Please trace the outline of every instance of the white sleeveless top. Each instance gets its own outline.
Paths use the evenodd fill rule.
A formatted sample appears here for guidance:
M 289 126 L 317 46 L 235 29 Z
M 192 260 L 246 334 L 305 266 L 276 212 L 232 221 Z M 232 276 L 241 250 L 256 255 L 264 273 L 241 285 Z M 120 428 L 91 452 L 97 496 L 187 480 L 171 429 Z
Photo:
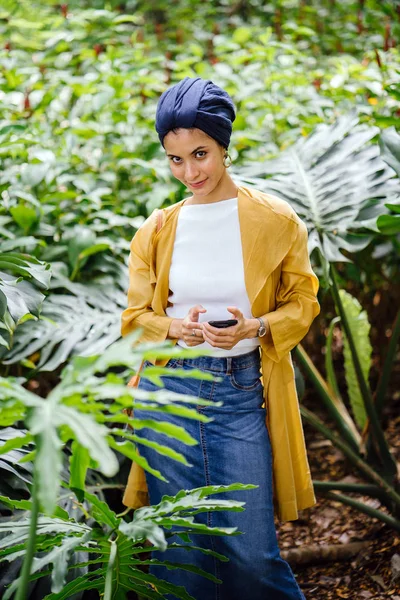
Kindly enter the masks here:
M 169 276 L 169 285 L 170 291 L 166 314 L 170 317 L 183 319 L 191 307 L 200 304 L 208 311 L 199 315 L 199 322 L 235 318 L 227 309 L 227 306 L 236 306 L 243 314 L 245 318 L 252 318 L 251 308 L 245 285 L 242 248 L 238 213 L 238 198 L 229 199 L 205 204 L 184 205 L 180 208 Z M 207 341 L 194 347 L 197 349 L 207 349 L 215 356 L 231 356 L 249 352 L 259 345 L 259 337 L 240 340 L 231 350 L 211 346 Z M 177 342 L 181 347 L 189 348 L 182 338 Z

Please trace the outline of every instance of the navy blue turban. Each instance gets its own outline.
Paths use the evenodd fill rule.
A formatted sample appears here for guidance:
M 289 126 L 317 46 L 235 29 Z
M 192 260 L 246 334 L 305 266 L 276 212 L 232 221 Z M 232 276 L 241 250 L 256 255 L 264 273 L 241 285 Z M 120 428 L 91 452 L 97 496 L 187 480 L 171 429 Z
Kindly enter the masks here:
M 209 80 L 205 80 L 199 77 L 194 78 L 186 77 L 183 80 L 163 92 L 157 106 L 155 127 L 162 145 L 165 136 L 172 128 L 197 128 L 202 130 L 226 148 L 228 148 L 232 131 L 232 124 L 236 117 L 234 104 L 229 94 Z

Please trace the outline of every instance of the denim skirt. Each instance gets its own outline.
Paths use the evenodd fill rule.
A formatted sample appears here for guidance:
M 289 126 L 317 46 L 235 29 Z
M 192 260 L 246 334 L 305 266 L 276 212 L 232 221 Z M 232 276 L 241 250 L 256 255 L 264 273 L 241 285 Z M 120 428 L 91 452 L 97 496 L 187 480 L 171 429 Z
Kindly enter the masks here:
M 196 573 L 179 568 L 172 569 L 159 565 L 149 564 L 149 573 L 167 582 L 184 587 L 195 600 L 305 600 L 289 565 L 280 555 L 274 521 L 271 443 L 266 422 L 259 348 L 250 352 L 230 357 L 203 356 L 192 358 L 172 358 L 166 365 L 172 369 L 180 368 L 188 372 L 188 377 L 162 376 L 163 389 L 216 402 L 223 401 L 221 406 L 197 406 L 197 411 L 213 419 L 206 423 L 180 416 L 134 407 L 134 417 L 140 419 L 150 418 L 168 422 L 184 427 L 198 443 L 190 446 L 147 428 L 140 429 L 140 436 L 166 445 L 183 454 L 191 466 L 184 465 L 158 453 L 154 449 L 139 443 L 138 452 L 147 459 L 151 467 L 160 471 L 169 482 L 162 481 L 146 471 L 150 504 L 158 504 L 164 495 L 174 495 L 182 489 L 188 490 L 202 486 L 255 483 L 256 488 L 214 494 L 209 497 L 245 502 L 243 511 L 219 510 L 195 514 L 194 520 L 212 527 L 236 527 L 241 535 L 220 535 L 190 534 L 191 545 L 175 534 L 167 541 L 205 548 L 224 555 L 229 561 L 222 561 L 217 557 L 195 549 L 173 548 L 151 551 L 151 558 L 197 566 L 223 582 L 218 583 Z M 189 376 L 192 369 L 199 369 L 218 377 L 219 381 L 201 380 Z M 138 388 L 145 391 L 156 391 L 160 388 L 142 375 Z M 177 596 L 168 593 L 165 598 L 172 600 Z M 152 364 L 146 360 L 144 366 Z

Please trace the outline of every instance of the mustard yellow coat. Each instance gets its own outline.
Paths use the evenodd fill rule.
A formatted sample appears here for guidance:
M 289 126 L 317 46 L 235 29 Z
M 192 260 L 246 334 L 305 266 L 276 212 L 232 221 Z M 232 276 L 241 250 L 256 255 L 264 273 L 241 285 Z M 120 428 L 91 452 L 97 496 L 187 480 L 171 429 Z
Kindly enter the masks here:
M 246 288 L 253 317 L 262 317 L 268 320 L 272 336 L 272 342 L 260 337 L 260 345 L 262 379 L 266 409 L 266 424 L 269 432 L 273 457 L 273 474 L 274 506 L 278 519 L 283 521 L 298 519 L 298 510 L 313 506 L 316 502 L 307 456 L 290 351 L 302 340 L 320 309 L 317 297 L 319 282 L 311 267 L 307 245 L 308 235 L 306 226 L 286 201 L 246 186 L 238 186 L 238 208 Z M 172 318 L 165 314 L 169 292 L 169 273 L 178 217 L 183 200 L 163 210 L 163 225 L 156 234 L 157 211 L 153 212 L 135 234 L 130 245 L 128 307 L 123 311 L 121 332 L 123 337 L 137 328 L 143 328 L 140 342 L 159 342 L 166 339 Z M 148 498 L 145 471 L 133 461 L 123 501 L 125 505 L 134 508 L 148 504 Z M 155 363 L 163 367 L 168 362 L 164 359 Z

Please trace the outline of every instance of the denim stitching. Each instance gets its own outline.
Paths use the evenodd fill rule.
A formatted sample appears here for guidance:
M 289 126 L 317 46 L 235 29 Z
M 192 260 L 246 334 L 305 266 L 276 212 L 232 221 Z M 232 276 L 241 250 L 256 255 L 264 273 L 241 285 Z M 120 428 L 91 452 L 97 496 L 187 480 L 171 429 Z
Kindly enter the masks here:
M 200 421 L 199 423 L 200 431 L 200 437 L 203 455 L 205 473 L 206 485 L 210 485 L 210 480 L 209 463 L 208 459 L 206 442 L 205 438 L 204 423 Z M 212 400 L 213 397 L 214 385 L 215 382 L 212 382 L 212 386 L 209 399 Z M 209 513 L 207 517 L 208 525 L 211 526 L 211 514 Z M 202 411 L 204 407 L 200 405 L 196 407 L 198 411 L 203 414 Z M 201 398 L 201 390 L 203 385 L 203 381 L 201 381 L 199 393 L 199 398 Z
M 235 380 L 235 369 L 230 375 L 230 382 L 231 384 L 234 388 L 244 392 L 249 391 L 254 391 L 259 386 L 261 376 L 259 365 L 257 365 L 258 370 L 259 374 L 255 383 L 250 386 L 244 386 L 239 383 Z M 242 369 L 237 369 L 240 370 L 244 370 Z M 251 365 L 254 366 L 256 365 Z
M 182 359 L 172 358 L 167 362 L 173 361 L 172 362 L 172 364 L 168 365 L 168 362 L 166 366 L 170 367 L 168 368 L 172 368 L 181 367 L 182 365 Z
M 219 568 L 218 559 L 214 556 L 213 558 L 214 562 L 215 574 L 218 579 L 220 578 L 219 573 Z M 217 382 L 213 381 L 210 393 L 210 400 L 214 402 L 214 397 L 215 387 Z M 216 600 L 220 600 L 220 589 L 219 584 L 215 583 L 216 589 Z M 212 535 L 211 534 L 210 539 L 212 550 L 216 551 L 215 550 L 214 539 Z M 213 517 L 212 513 L 210 513 L 210 528 L 212 525 L 212 517 Z M 228 363 L 229 365 L 229 360 Z
M 211 371 L 223 374 L 228 374 L 226 370 L 224 369 L 209 367 L 194 365 L 187 361 L 191 360 L 193 359 L 185 359 L 181 362 L 183 367 L 183 362 L 186 361 L 186 366 L 188 366 L 194 368 L 200 368 L 205 371 Z M 259 366 L 259 361 L 256 362 L 252 361 L 243 365 L 237 366 L 232 365 L 231 367 L 231 371 L 233 371 L 242 370 L 250 367 L 255 365 Z
M 215 574 L 218 579 L 220 579 L 220 576 L 218 559 L 214 556 L 213 559 L 214 557 Z M 216 600 L 220 600 L 220 584 L 216 583 L 215 582 L 216 594 Z M 213 536 L 211 534 L 210 539 L 212 549 L 215 553 L 215 548 Z
M 204 463 L 204 470 L 206 482 L 207 487 L 211 485 L 210 477 L 209 464 L 207 452 L 207 448 L 205 434 L 205 427 L 203 422 L 199 422 L 199 427 L 200 437 Z M 214 566 L 216 577 L 219 578 L 219 571 L 216 556 L 213 557 L 214 562 Z M 207 525 L 212 528 L 212 513 L 208 510 L 207 517 Z M 215 387 L 215 383 L 213 380 L 212 384 L 211 389 L 209 396 L 209 400 L 212 401 L 213 399 Z M 216 588 L 216 600 L 220 600 L 220 590 L 217 583 L 215 584 Z M 211 534 L 210 539 L 212 548 L 215 552 L 215 548 L 213 542 L 213 537 Z M 202 414 L 203 414 L 202 408 L 206 408 L 201 406 L 197 406 L 197 410 Z M 201 397 L 201 389 L 204 381 L 201 381 L 199 393 L 199 397 Z
M 257 378 L 257 380 L 252 386 L 248 387 L 244 387 L 236 382 L 232 374 L 231 373 L 230 377 L 230 381 L 233 387 L 238 390 L 245 392 L 250 392 L 256 390 L 259 385 L 260 382 L 262 386 L 262 384 L 260 378 Z
M 197 358 L 182 358 L 182 366 L 186 365 L 190 368 L 198 368 L 205 371 L 215 372 L 221 374 L 229 374 L 233 369 L 233 371 L 245 369 L 255 365 L 260 366 L 260 362 L 261 364 L 259 353 L 258 355 L 254 354 L 253 356 L 248 358 L 246 362 L 242 364 L 235 365 L 235 355 L 226 357 L 215 357 L 218 358 L 227 358 L 227 369 L 217 368 L 210 366 L 205 366 L 202 364 L 193 364 L 193 362 L 198 360 L 202 358 L 201 356 Z

